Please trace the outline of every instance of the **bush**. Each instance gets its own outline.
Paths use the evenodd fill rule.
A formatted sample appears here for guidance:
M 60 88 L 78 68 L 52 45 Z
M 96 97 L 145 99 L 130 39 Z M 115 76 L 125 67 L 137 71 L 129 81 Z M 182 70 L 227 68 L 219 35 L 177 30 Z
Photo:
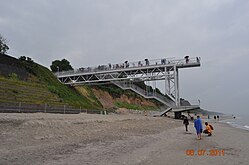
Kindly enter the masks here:
M 18 80 L 19 79 L 17 74 L 15 73 L 11 73 L 9 76 L 10 79 L 14 80 Z

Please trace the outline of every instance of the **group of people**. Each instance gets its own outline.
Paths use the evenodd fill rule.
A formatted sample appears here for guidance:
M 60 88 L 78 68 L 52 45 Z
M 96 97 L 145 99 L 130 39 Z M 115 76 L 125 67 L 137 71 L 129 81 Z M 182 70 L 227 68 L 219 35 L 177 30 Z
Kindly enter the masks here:
M 148 58 L 143 61 L 138 61 L 137 63 L 133 62 L 131 63 L 127 61 L 123 62 L 125 63 L 117 64 L 112 64 L 110 63 L 106 65 L 100 65 L 97 67 L 88 67 L 86 68 L 82 67 L 77 70 L 79 72 L 86 72 L 102 70 L 120 69 L 125 68 L 134 67 L 138 67 L 147 66 L 151 65 L 151 63 Z M 164 59 L 161 59 L 161 65 L 163 65 L 170 64 L 171 62 L 170 60 L 166 60 L 166 58 L 162 58 Z M 188 55 L 184 57 L 186 64 L 188 64 L 190 59 L 189 60 L 189 56 Z M 156 65 L 160 64 L 160 61 L 158 61 L 152 64 L 152 65 Z M 199 57 L 196 57 L 198 63 L 200 61 Z M 173 62 L 174 64 L 174 61 Z
M 214 115 L 214 120 L 216 120 L 216 118 L 219 122 L 219 115 L 215 116 Z
M 194 122 L 194 126 L 196 130 L 197 135 L 197 139 L 200 140 L 202 138 L 201 135 L 203 133 L 209 135 L 207 136 L 211 136 L 213 131 L 213 126 L 207 122 L 205 122 L 205 126 L 206 126 L 205 130 L 203 130 L 202 121 L 200 117 L 201 116 L 197 116 L 197 118 Z M 185 126 L 186 132 L 188 132 L 188 128 L 189 122 L 187 117 L 184 117 L 183 122 L 183 123 Z

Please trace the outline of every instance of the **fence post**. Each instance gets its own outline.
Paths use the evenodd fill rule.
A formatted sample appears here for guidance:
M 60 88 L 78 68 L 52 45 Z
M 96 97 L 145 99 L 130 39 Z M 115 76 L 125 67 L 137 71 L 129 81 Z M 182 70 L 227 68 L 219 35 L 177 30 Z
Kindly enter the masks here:
M 64 105 L 64 113 L 65 115 L 65 111 L 66 105 Z
M 46 114 L 47 105 L 45 102 L 45 112 Z
M 80 114 L 81 112 L 81 105 L 80 107 Z
M 21 111 L 21 102 L 19 102 L 19 114 Z

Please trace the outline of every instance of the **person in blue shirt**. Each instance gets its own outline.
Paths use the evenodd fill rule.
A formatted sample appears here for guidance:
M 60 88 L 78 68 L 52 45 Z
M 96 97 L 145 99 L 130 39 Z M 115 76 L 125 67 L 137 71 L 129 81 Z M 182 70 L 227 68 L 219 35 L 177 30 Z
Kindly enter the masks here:
M 197 135 L 197 139 L 200 140 L 201 138 L 201 134 L 203 129 L 202 126 L 202 121 L 200 117 L 201 116 L 197 116 L 197 118 L 194 122 L 194 126 L 196 130 Z

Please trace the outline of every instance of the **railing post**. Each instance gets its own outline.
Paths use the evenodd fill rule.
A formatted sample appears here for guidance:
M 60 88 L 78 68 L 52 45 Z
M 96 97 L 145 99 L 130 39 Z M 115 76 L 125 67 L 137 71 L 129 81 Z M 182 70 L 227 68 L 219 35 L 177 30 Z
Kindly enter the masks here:
M 46 113 L 47 105 L 45 102 L 45 108 L 44 112 Z
M 21 102 L 19 102 L 19 114 L 21 111 Z

